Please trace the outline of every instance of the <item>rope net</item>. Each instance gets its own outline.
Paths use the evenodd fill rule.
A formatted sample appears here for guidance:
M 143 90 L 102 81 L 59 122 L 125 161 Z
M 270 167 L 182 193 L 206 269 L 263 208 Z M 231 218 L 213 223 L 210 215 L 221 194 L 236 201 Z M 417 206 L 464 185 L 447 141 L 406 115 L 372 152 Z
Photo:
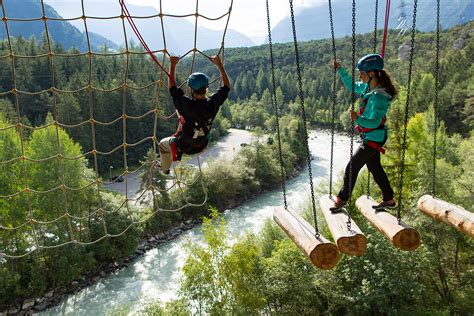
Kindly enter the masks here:
M 160 185 L 152 179 L 157 176 L 159 133 L 162 122 L 175 120 L 177 125 L 176 115 L 168 105 L 168 112 L 165 105 L 171 103 L 166 84 L 166 68 L 170 53 L 165 30 L 166 18 L 194 18 L 194 33 L 192 47 L 181 58 L 190 55 L 191 60 L 189 73 L 193 72 L 197 60 L 208 57 L 198 46 L 198 25 L 202 19 L 225 22 L 219 54 L 223 54 L 224 41 L 232 7 L 232 0 L 227 11 L 215 17 L 209 17 L 199 13 L 199 0 L 196 0 L 195 12 L 179 15 L 166 12 L 173 9 L 171 1 L 165 7 L 159 0 L 159 15 L 134 16 L 120 0 L 116 4 L 123 14 L 107 17 L 87 15 L 87 4 L 85 0 L 77 0 L 82 10 L 77 17 L 65 18 L 47 17 L 44 0 L 41 0 L 42 15 L 30 19 L 10 17 L 4 1 L 0 2 L 3 17 L 2 22 L 6 36 L 2 47 L 7 53 L 0 56 L 0 64 L 11 76 L 11 89 L 0 88 L 0 98 L 8 98 L 13 101 L 16 119 L 11 122 L 0 122 L 0 150 L 10 152 L 0 160 L 0 168 L 12 175 L 6 185 L 0 185 L 0 224 L 0 258 L 18 258 L 26 256 L 37 250 L 55 248 L 72 244 L 91 245 L 109 237 L 123 236 L 132 226 L 146 221 L 159 211 L 175 212 L 190 206 L 201 206 L 206 203 L 207 193 L 201 180 L 203 201 L 192 202 L 185 198 L 182 204 L 169 208 L 160 207 L 154 200 L 159 194 L 195 184 L 202 177 L 200 159 L 196 176 L 187 182 L 177 177 Z M 93 51 L 89 27 L 90 21 L 115 20 L 121 24 L 124 46 L 116 50 Z M 54 23 L 82 20 L 88 50 L 81 52 L 76 49 L 60 50 L 51 38 L 50 25 Z M 22 54 L 16 51 L 15 40 L 11 33 L 11 24 L 42 23 L 44 30 L 43 46 L 47 50 L 34 55 Z M 152 50 L 144 43 L 146 51 L 130 43 L 133 20 L 155 20 L 162 27 L 155 31 L 160 36 L 164 47 Z M 35 63 L 46 62 L 49 73 L 40 75 L 42 80 L 48 80 L 49 88 L 29 92 L 22 83 L 22 63 Z M 50 107 L 48 119 L 40 126 L 25 124 L 22 115 L 32 99 L 47 100 Z M 56 61 L 66 58 L 68 63 L 81 63 L 85 80 L 77 79 L 77 86 L 72 89 L 63 85 Z M 110 58 L 122 62 L 116 66 L 123 75 L 112 80 L 112 84 L 105 85 L 94 75 L 101 62 Z M 122 157 L 123 172 L 109 181 L 102 179 L 99 164 L 119 153 Z M 125 192 L 119 206 L 111 208 L 105 193 L 109 192 L 109 188 L 122 178 L 124 182 Z M 141 113 L 131 113 L 127 106 L 128 100 L 137 96 L 153 98 L 153 107 Z M 143 58 L 147 53 L 162 67 L 150 68 L 150 74 L 137 74 L 133 70 L 137 57 Z M 148 160 L 131 166 L 127 153 L 140 147 L 149 149 Z M 82 149 L 67 136 L 90 128 L 90 139 L 83 141 L 91 147 Z M 42 133 L 55 141 L 41 144 L 42 152 L 38 153 L 29 149 L 35 145 L 29 137 L 34 133 Z M 79 116 L 72 107 L 66 111 L 58 109 L 58 103 L 65 102 L 73 94 L 81 103 L 79 108 L 84 109 Z M 116 106 L 117 116 L 103 115 L 97 101 L 99 97 Z M 143 176 L 143 190 L 139 193 L 129 192 L 131 177 Z M 138 139 L 130 130 L 130 125 L 147 130 L 147 136 Z M 136 212 L 135 205 L 151 202 L 152 209 L 147 212 Z M 106 147 L 97 138 L 103 139 L 105 128 L 113 128 L 115 135 L 105 135 L 109 140 Z M 127 223 L 113 223 L 115 215 L 123 211 L 128 219 Z M 140 75 L 152 78 L 146 83 L 138 86 L 133 79 Z M 74 174 L 75 166 L 88 164 L 85 174 Z M 47 201 L 50 208 L 46 211 L 38 212 L 38 205 Z M 98 224 L 100 231 L 91 232 L 88 228 L 92 222 Z M 8 136 L 18 145 L 9 147 Z M 64 149 L 74 147 L 74 155 Z M 43 173 L 47 181 L 38 181 Z M 140 38 L 140 26 L 135 33 Z

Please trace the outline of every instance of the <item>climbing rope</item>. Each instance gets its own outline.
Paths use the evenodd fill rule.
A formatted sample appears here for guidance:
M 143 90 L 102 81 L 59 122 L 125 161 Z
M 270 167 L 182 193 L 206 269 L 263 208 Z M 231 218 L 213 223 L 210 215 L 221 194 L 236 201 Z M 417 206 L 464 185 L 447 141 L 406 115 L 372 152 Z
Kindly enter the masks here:
M 130 50 L 125 20 L 129 22 L 132 29 L 139 39 L 144 41 L 133 21 L 132 16 L 126 7 L 124 0 L 119 1 L 122 11 L 121 16 L 103 17 L 86 16 L 85 0 L 81 0 L 82 13 L 79 17 L 66 19 L 46 16 L 45 4 L 42 0 L 42 17 L 25 19 L 8 17 L 4 3 L 0 1 L 6 35 L 6 54 L 0 58 L 9 62 L 12 74 L 11 89 L 0 91 L 0 97 L 12 97 L 17 118 L 14 124 L 0 129 L 0 133 L 12 129 L 18 131 L 19 139 L 19 156 L 0 162 L 2 168 L 12 163 L 18 163 L 21 167 L 23 187 L 15 192 L 5 191 L 0 192 L 0 199 L 8 203 L 15 198 L 24 196 L 26 201 L 24 208 L 25 221 L 20 223 L 0 223 L 0 232 L 5 231 L 13 232 L 25 231 L 25 239 L 29 244 L 23 253 L 4 247 L 0 248 L 0 258 L 22 258 L 37 250 L 56 248 L 72 244 L 83 245 L 94 244 L 106 238 L 123 236 L 132 226 L 146 221 L 158 212 L 176 212 L 190 206 L 203 206 L 207 200 L 207 193 L 201 180 L 201 186 L 205 196 L 202 202 L 193 203 L 186 201 L 183 205 L 167 209 L 158 206 L 154 197 L 161 192 L 165 192 L 180 186 L 180 184 L 191 185 L 202 178 L 201 164 L 198 158 L 199 176 L 191 183 L 177 181 L 170 187 L 164 189 L 156 186 L 151 180 L 141 193 L 131 198 L 128 192 L 129 184 L 129 176 L 138 174 L 149 168 L 152 172 L 157 163 L 157 155 L 159 138 L 157 137 L 159 118 L 167 120 L 175 115 L 164 115 L 158 106 L 161 102 L 160 88 L 167 88 L 163 81 L 164 75 L 170 76 L 162 66 L 168 53 L 163 25 L 163 17 L 183 18 L 190 15 L 173 15 L 164 13 L 160 1 L 160 14 L 141 18 L 146 19 L 159 18 L 161 22 L 164 49 L 153 51 L 143 42 L 146 52 Z M 99 53 L 93 51 L 89 34 L 88 21 L 99 19 L 121 19 L 125 46 L 123 51 L 111 53 Z M 23 56 L 15 51 L 10 29 L 10 23 L 30 22 L 39 19 L 43 20 L 47 53 L 30 56 Z M 50 22 L 83 20 L 87 47 L 86 52 L 55 52 L 49 29 Z M 19 88 L 18 61 L 39 58 L 48 58 L 48 64 L 51 75 L 49 88 L 39 91 L 24 91 Z M 20 99 L 24 96 L 41 96 L 51 95 L 53 121 L 40 127 L 30 126 L 22 123 L 20 111 L 22 105 Z M 69 90 L 61 87 L 56 76 L 55 58 L 87 58 L 86 85 Z M 103 88 L 94 85 L 93 74 L 93 60 L 97 57 L 124 57 L 124 76 L 121 84 L 111 87 Z M 77 156 L 68 156 L 60 151 L 61 143 L 59 132 L 61 128 L 71 130 L 90 126 L 91 134 L 91 149 Z M 82 93 L 86 95 L 88 115 L 83 121 L 74 123 L 61 121 L 58 112 L 58 93 L 72 95 Z M 157 80 L 138 86 L 129 79 L 131 55 L 141 56 L 149 54 L 154 62 L 161 65 Z M 53 128 L 55 132 L 55 152 L 47 157 L 29 157 L 26 150 L 27 135 L 45 128 Z M 122 91 L 120 115 L 107 121 L 98 120 L 95 115 L 94 93 L 112 93 Z M 58 184 L 49 188 L 33 188 L 29 177 L 31 164 L 54 161 L 59 175 Z M 85 158 L 91 158 L 94 176 L 85 180 L 77 187 L 66 184 L 66 163 L 80 160 Z M 156 89 L 156 107 L 150 110 L 133 116 L 127 113 L 127 100 L 132 92 L 147 92 L 152 89 Z M 61 200 L 57 201 L 64 213 L 58 214 L 56 218 L 34 218 L 38 214 L 34 207 L 33 199 L 60 191 Z M 99 157 L 107 157 L 118 151 L 123 152 L 123 163 L 124 171 L 113 181 L 102 181 L 99 172 Z M 122 123 L 120 128 L 122 133 L 121 143 L 107 151 L 99 151 L 97 137 L 99 128 L 110 126 L 117 123 Z M 116 183 L 121 175 L 125 180 L 125 194 L 122 204 L 112 209 L 106 209 L 103 200 L 104 186 Z M 141 145 L 150 141 L 153 149 L 153 161 L 142 164 L 134 170 L 130 170 L 127 158 L 127 150 Z M 141 121 L 153 115 L 153 126 L 151 135 L 132 143 L 127 136 L 127 123 Z M 92 188 L 98 205 L 96 209 L 79 210 L 71 209 L 71 195 Z M 57 243 L 50 244 L 42 243 L 43 236 L 48 233 L 48 225 L 52 225 L 64 220 L 66 230 Z M 101 235 L 94 239 L 82 238 L 82 228 L 78 228 L 77 221 L 97 221 L 102 227 Z M 110 232 L 104 216 L 114 214 L 123 209 L 128 217 L 127 223 L 118 231 Z M 131 212 L 130 203 L 137 203 L 146 199 L 151 191 L 153 210 L 139 219 Z M 229 11 L 216 18 L 209 18 L 196 11 L 191 15 L 209 20 L 217 20 L 227 18 L 226 29 L 223 33 L 221 48 L 219 52 L 223 54 L 223 45 L 232 7 L 232 0 Z M 208 57 L 197 48 L 195 37 L 194 47 L 185 54 L 193 53 L 193 66 L 195 54 L 201 54 Z M 162 62 L 158 61 L 154 53 L 162 52 Z
M 389 20 L 390 6 L 390 0 L 387 0 L 386 3 L 385 19 L 384 24 L 384 29 L 382 43 L 381 56 L 383 59 L 385 55 L 386 41 L 388 29 Z
M 310 186 L 312 207 L 313 216 L 314 220 L 315 234 L 318 239 L 320 235 L 319 233 L 316 209 L 313 181 L 311 162 L 311 154 L 309 148 L 306 116 L 304 104 L 304 95 L 303 90 L 299 56 L 295 21 L 293 5 L 293 1 L 289 0 L 290 7 L 292 28 L 293 36 L 293 41 L 295 52 L 296 63 L 297 73 L 297 77 L 299 92 L 299 96 L 301 108 L 301 114 L 303 126 L 303 133 L 307 162 L 308 173 Z
M 436 34 L 436 45 L 435 68 L 435 92 L 434 113 L 433 136 L 433 159 L 432 182 L 432 187 L 431 191 L 433 198 L 436 194 L 436 169 L 437 147 L 437 133 L 438 121 L 439 95 L 439 62 L 440 40 L 440 0 L 437 0 L 437 4 L 436 19 L 437 23 Z
M 375 54 L 377 50 L 377 35 L 378 15 L 378 0 L 375 0 L 374 26 L 373 45 L 373 53 Z M 370 172 L 367 167 L 367 185 L 366 196 L 369 197 L 370 195 Z
M 137 27 L 130 13 L 129 12 L 124 0 L 119 0 L 119 2 L 121 6 L 122 12 L 122 16 L 126 18 L 129 22 L 130 26 L 139 40 L 143 47 L 155 63 L 156 64 L 158 65 L 162 72 L 166 74 L 171 81 L 175 83 L 174 79 L 157 59 L 153 53 L 148 46 L 145 40 L 142 36 Z
M 412 23 L 412 29 L 411 36 L 410 49 L 407 84 L 407 92 L 405 109 L 404 126 L 403 132 L 402 155 L 400 165 L 399 174 L 398 193 L 398 197 L 397 218 L 400 225 L 401 220 L 402 198 L 402 193 L 404 176 L 405 158 L 406 149 L 407 141 L 407 129 L 409 114 L 409 109 L 411 94 L 411 82 L 413 63 L 414 48 L 415 42 L 416 26 L 417 0 L 414 0 L 413 16 Z
M 286 190 L 286 175 L 284 167 L 281 140 L 280 125 L 279 121 L 280 115 L 278 107 L 276 89 L 275 71 L 272 42 L 271 29 L 270 17 L 269 4 L 268 0 L 266 0 L 267 25 L 268 31 L 268 36 L 271 72 L 272 84 L 272 104 L 275 115 L 276 121 L 275 125 L 277 133 L 278 147 L 280 167 L 281 181 L 282 190 L 285 210 L 289 210 L 288 209 Z

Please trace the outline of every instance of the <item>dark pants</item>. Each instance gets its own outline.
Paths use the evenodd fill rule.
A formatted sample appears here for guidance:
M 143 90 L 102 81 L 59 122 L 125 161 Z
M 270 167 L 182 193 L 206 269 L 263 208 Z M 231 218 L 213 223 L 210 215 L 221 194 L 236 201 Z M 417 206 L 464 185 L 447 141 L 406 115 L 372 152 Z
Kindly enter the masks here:
M 351 159 L 352 163 L 352 171 L 351 182 L 349 185 L 349 177 L 351 169 L 350 162 L 346 167 L 345 171 L 343 188 L 340 191 L 338 195 L 342 200 L 348 200 L 356 182 L 359 171 L 366 163 L 369 170 L 372 174 L 375 181 L 381 189 L 384 201 L 388 201 L 394 198 L 394 193 L 387 176 L 381 164 L 379 151 L 364 144 L 361 144 Z

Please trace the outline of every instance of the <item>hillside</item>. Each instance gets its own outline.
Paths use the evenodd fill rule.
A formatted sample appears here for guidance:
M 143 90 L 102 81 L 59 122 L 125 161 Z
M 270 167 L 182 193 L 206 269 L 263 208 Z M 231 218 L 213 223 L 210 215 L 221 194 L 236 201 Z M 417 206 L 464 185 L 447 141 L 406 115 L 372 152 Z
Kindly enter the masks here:
M 137 5 L 127 2 L 127 7 L 131 15 L 137 17 L 134 20 L 141 34 L 151 49 L 155 50 L 163 48 L 162 26 L 159 18 L 155 16 L 159 13 L 154 7 Z M 174 54 L 182 54 L 191 49 L 194 45 L 194 24 L 186 19 L 182 18 L 177 18 L 165 17 L 163 20 L 164 24 L 167 49 Z M 122 23 L 120 19 L 87 19 L 89 30 L 111 40 L 119 45 L 124 45 L 124 36 Z M 203 50 L 220 47 L 222 39 L 224 27 L 223 23 L 216 21 L 216 24 L 223 28 L 215 31 L 198 25 L 197 44 L 198 49 Z M 86 14 L 90 16 L 120 16 L 121 10 L 117 0 L 104 0 L 99 2 L 89 1 L 85 3 Z M 225 47 L 246 47 L 254 45 L 251 39 L 237 31 L 229 29 L 226 35 Z M 81 8 L 78 3 L 72 6 L 61 0 L 45 0 L 66 17 L 76 17 L 81 15 Z M 128 40 L 132 39 L 136 43 L 140 42 L 127 24 L 126 29 Z M 75 25 L 79 25 L 83 21 L 70 21 Z M 107 12 L 104 12 L 104 7 L 110 8 Z M 154 16 L 153 18 L 139 18 Z
M 470 23 L 441 32 L 441 93 L 442 115 L 446 115 L 446 119 L 449 132 L 467 132 L 467 127 L 460 122 L 465 120 L 472 120 L 472 105 L 467 101 L 471 92 L 468 86 L 473 79 L 472 71 L 474 56 L 474 21 Z M 302 73 L 304 94 L 310 108 L 310 113 L 317 113 L 314 122 L 327 123 L 330 100 L 332 80 L 332 70 L 330 66 L 332 58 L 332 46 L 330 40 L 318 40 L 299 43 L 299 48 Z M 253 97 L 258 100 L 271 90 L 269 56 L 267 44 L 258 47 L 226 49 L 226 66 L 229 74 L 233 81 L 233 90 L 230 97 L 235 102 L 247 100 Z M 283 43 L 274 45 L 275 71 L 277 86 L 281 93 L 281 102 L 285 103 L 297 100 L 296 70 L 293 43 Z M 386 67 L 399 85 L 406 85 L 408 65 L 404 51 L 409 43 L 411 35 L 397 36 L 397 31 L 391 31 L 388 36 L 386 55 Z M 414 58 L 414 84 L 418 85 L 422 73 L 434 74 L 435 42 L 434 33 L 420 33 L 416 35 Z M 351 39 L 347 37 L 337 40 L 337 57 L 349 69 L 351 62 Z M 356 58 L 371 52 L 372 33 L 357 36 Z M 345 111 L 349 102 L 349 94 L 341 94 L 338 112 Z M 206 62 L 197 64 L 197 68 L 216 75 L 214 67 Z M 446 72 L 453 72 L 458 75 L 446 76 Z M 464 78 L 460 83 L 455 77 Z M 430 92 L 430 101 L 434 97 Z M 189 66 L 179 66 L 185 69 Z
M 146 54 L 119 54 L 55 56 L 37 56 L 45 50 L 44 43 L 32 39 L 0 40 L 0 162 L 0 210 L 0 251 L 8 255 L 0 259 L 0 314 L 23 314 L 42 310 L 71 294 L 73 307 L 60 310 L 80 313 L 75 304 L 85 296 L 77 293 L 80 287 L 93 284 L 108 301 L 107 307 L 122 302 L 117 291 L 109 298 L 97 280 L 127 265 L 143 277 L 143 269 L 137 269 L 134 260 L 148 249 L 169 240 L 167 233 L 174 227 L 173 238 L 191 223 L 201 222 L 211 206 L 223 211 L 281 185 L 280 155 L 284 158 L 283 167 L 286 175 L 293 175 L 307 156 L 301 121 L 293 43 L 276 44 L 273 48 L 275 60 L 276 93 L 281 116 L 282 146 L 274 140 L 275 118 L 272 111 L 269 54 L 268 46 L 225 49 L 225 63 L 233 85 L 231 100 L 223 105 L 213 123 L 212 137 L 221 135 L 231 126 L 270 133 L 268 140 L 245 146 L 233 162 L 219 161 L 198 173 L 198 169 L 177 168 L 183 176 L 183 187 L 173 190 L 166 189 L 170 179 L 154 171 L 156 140 L 176 132 L 177 118 L 166 119 L 174 110 L 166 86 L 158 84 L 164 76 Z M 474 315 L 472 258 L 474 239 L 415 211 L 418 198 L 430 191 L 433 156 L 434 46 L 435 33 L 417 33 L 410 102 L 406 103 L 407 69 L 406 48 L 411 36 L 396 36 L 397 31 L 390 31 L 386 56 L 386 67 L 396 81 L 400 94 L 391 104 L 387 119 L 391 136 L 382 162 L 391 180 L 404 180 L 400 199 L 402 219 L 417 229 L 422 237 L 422 246 L 415 252 L 399 252 L 353 208 L 348 210 L 367 237 L 368 245 L 365 256 L 344 256 L 332 272 L 315 270 L 297 248 L 274 226 L 267 224 L 262 231 L 238 238 L 236 245 L 228 248 L 223 220 L 203 228 L 212 246 L 204 248 L 185 242 L 190 252 L 183 269 L 185 274 L 175 300 L 166 305 L 167 313 L 157 312 L 147 314 L 188 315 L 187 309 L 199 306 L 204 313 L 220 315 L 301 314 L 356 315 Z M 472 183 L 474 148 L 474 21 L 441 32 L 438 147 L 436 196 L 471 210 L 474 199 Z M 332 48 L 330 39 L 299 42 L 299 47 L 307 121 L 314 127 L 327 127 L 331 121 L 332 87 Z M 143 184 L 156 186 L 148 208 L 141 211 L 130 194 L 124 198 L 103 190 L 110 175 L 123 170 L 144 171 Z M 337 125 L 347 129 L 350 94 L 338 86 Z M 351 67 L 351 37 L 337 39 L 337 58 L 347 68 Z M 372 33 L 357 36 L 356 58 L 371 51 Z M 205 58 L 199 55 L 194 69 L 216 76 L 216 68 Z M 178 65 L 178 81 L 183 82 L 189 74 L 192 58 L 185 58 Z M 408 119 L 406 156 L 401 154 L 404 117 Z M 327 167 L 329 156 L 314 160 L 317 172 Z M 353 196 L 366 194 L 365 181 L 359 181 Z M 161 256 L 156 266 L 144 265 L 148 270 L 163 273 Z M 195 204 L 178 212 L 161 211 L 187 204 Z M 399 167 L 403 156 L 406 167 L 402 179 Z M 378 195 L 375 183 L 371 180 L 373 197 Z M 317 185 L 316 192 L 327 192 L 327 187 Z M 404 116 L 405 103 L 410 105 L 410 111 Z M 274 207 L 278 201 L 272 198 L 268 206 Z M 327 228 L 321 222 L 321 231 L 326 236 Z M 149 293 L 129 282 L 140 293 Z M 305 178 L 301 192 L 308 189 Z M 204 207 L 197 206 L 205 195 Z M 131 294 L 125 286 L 120 293 Z M 142 238 L 151 238 L 145 245 Z
M 85 34 L 68 22 L 64 21 L 54 21 L 50 20 L 48 23 L 48 28 L 53 41 L 61 44 L 66 49 L 74 47 L 82 51 L 86 51 L 88 46 Z M 8 18 L 21 19 L 27 19 L 38 18 L 43 15 L 41 1 L 39 0 L 7 0 L 3 2 L 5 13 Z M 16 37 L 20 36 L 27 38 L 33 36 L 39 40 L 43 35 L 45 31 L 44 21 L 38 20 L 36 21 L 12 21 L 8 23 L 9 31 L 12 36 Z M 97 50 L 105 44 L 110 48 L 117 48 L 116 44 L 100 35 L 89 32 L 92 49 Z M 50 5 L 45 4 L 44 8 L 46 16 L 50 18 L 62 18 Z M 3 22 L 0 31 L 0 38 L 6 38 L 6 32 Z
M 311 40 L 329 38 L 330 32 L 328 8 L 327 4 L 323 4 L 305 9 L 295 14 L 297 32 L 299 39 L 304 41 Z M 465 23 L 474 19 L 474 0 L 462 0 L 460 1 L 441 1 L 440 20 L 443 29 L 447 29 L 457 25 Z M 352 5 L 351 1 L 343 0 L 332 1 L 335 36 L 342 37 L 351 34 L 352 28 L 351 22 L 352 16 Z M 418 1 L 417 18 L 417 29 L 423 32 L 434 31 L 436 27 L 436 20 L 435 16 L 436 8 L 436 0 L 425 0 L 423 1 Z M 364 33 L 373 32 L 374 26 L 374 20 L 364 18 L 374 16 L 374 0 L 359 0 L 356 4 L 356 32 L 360 34 Z M 395 29 L 399 24 L 404 22 L 400 18 L 405 16 L 405 27 L 411 29 L 413 5 L 411 1 L 404 1 L 398 0 L 391 2 L 391 10 L 389 23 L 389 27 Z M 291 20 L 287 18 L 278 23 L 273 29 L 272 33 L 272 38 L 274 42 L 287 42 L 292 41 Z M 385 9 L 385 1 L 379 1 L 378 14 L 378 28 L 383 29 Z M 402 7 L 401 3 L 405 3 Z

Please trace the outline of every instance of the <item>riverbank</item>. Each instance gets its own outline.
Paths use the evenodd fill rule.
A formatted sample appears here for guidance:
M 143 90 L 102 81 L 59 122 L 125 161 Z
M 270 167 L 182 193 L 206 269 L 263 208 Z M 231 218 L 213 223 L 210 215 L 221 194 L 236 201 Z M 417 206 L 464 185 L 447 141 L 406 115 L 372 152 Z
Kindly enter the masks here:
M 112 261 L 99 263 L 98 269 L 74 280 L 66 286 L 60 287 L 46 293 L 43 297 L 37 298 L 31 298 L 16 302 L 14 306 L 8 310 L 13 313 L 28 313 L 32 311 L 41 311 L 56 305 L 61 302 L 62 298 L 66 295 L 76 293 L 85 287 L 94 284 L 102 278 L 123 268 L 127 267 L 148 250 L 174 239 L 185 231 L 201 223 L 201 216 L 208 214 L 208 205 L 217 205 L 216 202 L 208 202 L 205 206 L 198 209 L 194 208 L 192 213 L 186 212 L 177 216 L 173 216 L 171 220 L 167 220 L 165 227 L 161 226 L 157 232 L 150 231 L 151 224 L 146 226 L 148 230 L 144 229 L 143 236 L 147 236 L 146 240 L 142 239 L 137 248 L 131 255 L 125 258 Z M 256 146 L 262 150 L 268 145 L 262 144 L 261 139 L 259 144 L 254 146 L 240 146 L 242 141 L 248 145 L 246 142 L 257 140 L 249 131 L 243 131 L 233 130 L 227 139 L 231 140 L 215 146 L 210 146 L 206 153 L 207 161 L 222 157 L 219 164 L 235 158 L 241 148 L 247 147 L 247 151 Z M 261 186 L 252 191 L 239 196 L 231 196 L 231 199 L 225 200 L 218 196 L 219 202 L 224 201 L 225 205 L 219 205 L 221 210 L 236 207 L 250 200 L 263 193 L 268 191 L 268 186 Z M 293 176 L 297 174 L 300 168 L 294 165 Z M 159 217 L 164 214 L 156 214 L 154 221 L 160 221 Z M 209 193 L 210 199 L 216 200 L 212 193 Z M 236 150 L 236 141 L 240 148 Z M 208 179 L 214 177 L 211 175 L 207 175 Z M 265 171 L 262 176 L 271 171 Z M 238 179 L 244 183 L 245 179 Z M 230 152 L 234 154 L 229 158 Z M 251 163 L 243 163 L 247 166 Z M 233 138 L 231 134 L 236 134 Z M 129 193 L 124 191 L 124 195 Z M 245 159 L 249 159 L 248 155 Z
M 210 144 L 203 152 L 198 155 L 194 155 L 183 164 L 198 166 L 200 161 L 204 168 L 211 160 L 223 159 L 230 160 L 234 159 L 245 145 L 255 141 L 260 138 L 264 141 L 267 137 L 257 136 L 250 131 L 230 128 L 229 133 L 217 142 Z M 119 182 L 117 181 L 104 185 L 104 188 L 127 196 L 132 199 L 139 195 L 140 185 L 142 174 L 138 172 L 139 173 L 131 173 L 127 175 L 127 184 L 125 181 Z
M 150 266 L 143 270 L 143 262 L 149 262 L 151 257 L 160 262 L 169 261 L 163 258 L 169 256 L 167 249 L 173 248 L 176 243 L 180 243 L 190 236 L 195 236 L 199 229 L 195 226 L 201 223 L 200 219 L 178 224 L 166 232 L 152 235 L 147 241 L 142 240 L 134 253 L 124 259 L 108 263 L 104 268 L 71 283 L 68 287 L 59 289 L 55 292 L 48 292 L 48 297 L 36 300 L 31 307 L 32 301 L 25 302 L 30 308 L 22 311 L 26 313 L 50 308 L 46 314 L 64 313 L 64 306 L 70 306 L 71 302 L 74 306 L 67 309 L 76 311 L 81 308 L 89 309 L 89 307 L 77 307 L 75 301 L 83 296 L 87 297 L 93 292 L 109 286 L 110 282 L 119 275 L 128 275 L 138 267 L 142 274 L 139 279 L 143 277 L 146 279 L 151 276 L 160 278 L 159 284 L 145 280 L 147 288 L 161 287 L 162 278 L 167 278 L 173 275 L 179 274 L 179 267 L 173 268 L 162 275 L 162 269 L 168 269 L 168 264 L 161 264 L 157 267 Z M 267 191 L 262 191 L 232 204 L 232 210 L 224 215 L 229 217 L 238 222 L 241 229 L 237 230 L 241 232 L 252 227 L 256 232 L 262 222 L 272 214 L 268 206 L 261 207 L 261 200 L 270 200 L 272 205 L 281 204 L 281 194 L 276 185 L 275 190 Z M 329 155 L 328 144 L 330 137 L 329 132 L 319 131 L 311 133 L 310 142 L 310 150 L 316 158 L 313 162 L 313 175 L 317 176 L 320 181 L 327 173 Z M 289 181 L 288 193 L 289 202 L 295 204 L 291 200 L 293 195 L 295 201 L 301 202 L 306 201 L 307 177 L 307 170 L 302 169 L 294 179 Z M 336 150 L 335 157 L 343 158 L 344 154 L 339 147 L 342 141 L 346 141 L 346 137 L 338 135 L 336 139 Z M 172 296 L 175 291 L 171 290 L 178 282 L 174 278 L 173 284 L 159 290 L 157 296 L 164 291 Z M 135 281 L 127 281 L 127 284 L 120 284 L 120 289 L 129 287 L 129 282 L 132 288 L 126 291 L 133 291 Z M 182 261 L 182 257 L 176 253 L 176 248 L 172 252 L 174 257 L 170 262 Z M 158 276 L 154 271 L 151 275 L 149 269 L 161 271 Z M 157 257 L 157 251 L 166 253 Z M 93 309 L 106 307 L 94 306 Z M 181 254 L 183 247 L 178 247 Z M 19 311 L 19 303 L 15 308 Z M 89 289 L 80 291 L 85 287 Z

